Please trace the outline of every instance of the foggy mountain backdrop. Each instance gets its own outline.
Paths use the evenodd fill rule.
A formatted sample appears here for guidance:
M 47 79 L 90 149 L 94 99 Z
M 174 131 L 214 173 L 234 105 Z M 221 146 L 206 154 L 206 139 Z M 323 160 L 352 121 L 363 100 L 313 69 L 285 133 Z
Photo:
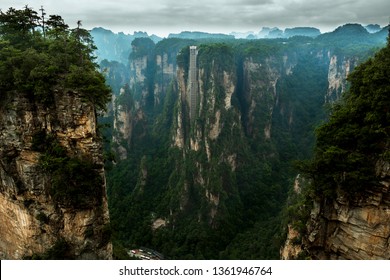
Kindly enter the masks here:
M 291 28 L 283 31 L 277 28 L 264 28 L 257 34 L 211 34 L 200 32 L 183 32 L 171 35 L 164 39 L 138 32 L 133 35 L 115 34 L 99 27 L 90 31 L 98 48 L 96 52 L 101 69 L 113 91 L 113 101 L 107 114 L 100 122 L 110 125 L 105 130 L 106 152 L 109 156 L 106 166 L 109 204 L 115 257 L 125 256 L 124 248 L 150 247 L 164 254 L 167 258 L 192 259 L 277 259 L 286 236 L 287 224 L 290 219 L 286 204 L 298 172 L 294 167 L 294 161 L 311 158 L 315 141 L 314 129 L 329 118 L 329 110 L 349 87 L 346 78 L 354 69 L 386 44 L 387 30 L 376 25 L 347 24 L 322 35 L 317 28 Z M 188 98 L 192 85 L 190 79 L 190 46 L 196 46 L 196 58 L 197 106 L 190 105 Z M 195 118 L 189 113 L 195 109 Z
M 133 34 L 116 33 L 100 27 L 87 31 L 79 20 L 73 29 L 58 15 L 47 15 L 43 6 L 38 12 L 26 5 L 21 9 L 0 10 L 0 259 L 126 259 L 138 257 L 164 259 L 390 259 L 390 140 L 390 43 L 389 28 L 376 25 L 345 24 L 323 35 L 314 27 L 264 28 L 257 32 L 223 34 L 187 31 L 173 33 L 163 38 L 140 31 Z

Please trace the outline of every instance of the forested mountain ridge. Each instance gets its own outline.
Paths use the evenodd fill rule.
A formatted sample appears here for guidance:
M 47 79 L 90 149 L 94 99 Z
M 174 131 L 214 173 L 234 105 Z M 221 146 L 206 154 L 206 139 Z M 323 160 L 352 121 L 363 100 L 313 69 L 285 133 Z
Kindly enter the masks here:
M 71 30 L 59 15 L 39 14 L 27 6 L 23 10 L 10 9 L 0 15 L 0 258 L 17 259 L 101 259 L 128 258 L 127 250 L 136 247 L 150 247 L 173 259 L 277 259 L 286 234 L 286 224 L 300 257 L 340 259 L 365 259 L 388 258 L 389 157 L 388 153 L 389 103 L 388 94 L 389 44 L 374 56 L 375 52 L 385 45 L 388 27 L 372 34 L 358 24 L 347 24 L 327 34 L 263 40 L 235 40 L 228 36 L 182 33 L 189 38 L 160 39 L 141 32 L 131 35 L 118 34 L 99 28 L 94 30 L 100 50 L 96 50 L 91 35 L 78 24 Z M 304 159 L 297 164 L 300 171 L 294 186 L 297 194 L 291 192 L 297 172 L 292 163 Z M 98 55 L 102 73 L 97 72 L 94 55 Z M 332 114 L 327 114 L 326 107 L 330 107 Z
M 151 38 L 155 43 L 163 39 L 155 35 L 150 36 L 145 32 L 135 32 L 132 34 L 124 34 L 123 32 L 117 33 L 113 33 L 112 31 L 105 29 L 101 27 L 96 27 L 91 30 L 90 33 L 93 39 L 94 43 L 98 48 L 95 53 L 98 58 L 98 62 L 101 62 L 102 60 L 115 61 L 119 62 L 123 64 L 127 65 L 129 56 L 131 52 L 131 42 L 136 38 Z
M 112 122 L 114 128 L 112 150 L 116 155 L 115 164 L 108 167 L 109 200 L 115 239 L 120 246 L 149 246 L 173 258 L 278 258 L 282 240 L 281 211 L 296 172 L 291 167 L 291 161 L 310 157 L 314 141 L 313 127 L 325 118 L 324 104 L 335 101 L 347 87 L 345 79 L 354 67 L 371 55 L 377 47 L 385 43 L 385 35 L 381 43 L 367 38 L 374 38 L 367 31 L 361 44 L 354 42 L 345 46 L 336 42 L 341 39 L 336 35 L 314 39 L 305 37 L 271 40 L 183 40 L 176 38 L 162 40 L 156 44 L 146 38 L 134 40 L 130 63 L 130 75 L 127 86 L 117 93 Z M 195 119 L 190 120 L 188 104 L 185 97 L 188 91 L 189 48 L 192 44 L 198 48 L 197 73 L 199 88 L 199 100 Z
M 301 165 L 302 177 L 291 199 L 289 236 L 282 255 L 286 258 L 345 259 L 389 259 L 389 213 L 390 159 L 389 154 L 390 114 L 390 35 L 387 46 L 376 53 L 376 55 L 355 69 L 348 78 L 351 84 L 350 88 L 334 106 L 328 121 L 319 127 L 316 132 L 317 139 L 313 157 Z M 295 241 L 290 240 L 294 237 Z
M 11 8 L 5 12 L 0 11 L 0 259 L 112 259 L 112 250 L 101 137 L 98 132 L 97 111 L 103 110 L 110 99 L 110 90 L 105 84 L 104 77 L 98 72 L 92 56 L 94 48 L 90 34 L 79 25 L 72 31 L 59 15 L 51 15 L 43 19 L 37 12 L 26 6 L 22 11 Z

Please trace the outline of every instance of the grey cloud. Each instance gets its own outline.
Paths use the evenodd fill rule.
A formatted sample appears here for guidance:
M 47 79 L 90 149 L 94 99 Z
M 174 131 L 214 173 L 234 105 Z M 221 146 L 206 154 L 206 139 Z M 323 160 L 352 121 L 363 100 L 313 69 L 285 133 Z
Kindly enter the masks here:
M 331 28 L 335 28 L 340 25 L 348 22 L 371 23 L 387 24 L 389 19 L 390 1 L 386 0 L 343 0 L 323 1 L 301 0 L 207 0 L 186 1 L 168 0 L 80 0 L 64 0 L 60 1 L 52 0 L 1 0 L 0 8 L 4 10 L 11 6 L 21 9 L 27 2 L 37 10 L 43 4 L 49 14 L 61 14 L 70 25 L 81 19 L 85 28 L 100 26 L 117 31 L 131 32 L 135 30 L 144 30 L 150 33 L 162 31 L 167 33 L 179 30 L 185 30 L 215 31 L 222 32 L 259 30 L 264 26 L 277 26 L 282 28 L 296 26 L 309 26 Z
M 227 5 L 234 6 L 261 6 L 273 4 L 276 2 L 273 0 L 233 0 L 231 1 L 226 1 L 224 2 L 228 2 Z

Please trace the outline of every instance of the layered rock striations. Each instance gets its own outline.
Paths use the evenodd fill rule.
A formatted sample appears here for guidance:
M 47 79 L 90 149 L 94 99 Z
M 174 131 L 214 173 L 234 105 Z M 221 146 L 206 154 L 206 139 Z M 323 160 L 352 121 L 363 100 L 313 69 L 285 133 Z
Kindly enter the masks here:
M 111 259 L 112 251 L 109 234 L 109 217 L 106 194 L 106 188 L 101 145 L 97 131 L 97 124 L 94 106 L 86 102 L 75 92 L 59 90 L 53 94 L 53 104 L 48 106 L 36 101 L 26 94 L 16 93 L 3 102 L 0 111 L 0 215 L 0 256 L 4 259 L 19 259 L 37 256 L 48 257 L 57 257 L 55 250 L 64 249 L 62 257 L 80 259 Z M 55 161 L 54 156 L 46 151 L 51 144 L 61 153 L 59 166 L 67 166 L 68 177 L 60 172 L 61 167 L 44 166 Z M 82 181 L 84 179 L 94 181 L 93 189 L 82 190 L 89 184 Z M 93 177 L 85 177 L 76 172 L 90 171 Z M 90 169 L 82 169 L 79 163 L 89 165 Z M 64 186 L 62 194 L 55 186 Z M 70 194 L 66 191 L 68 187 L 73 188 Z M 57 183 L 58 178 L 65 181 Z M 74 195 L 78 199 L 72 201 Z
M 328 54 L 330 57 L 328 76 L 328 81 L 329 85 L 328 87 L 328 91 L 325 97 L 325 102 L 333 102 L 337 100 L 341 97 L 342 93 L 346 91 L 347 87 L 347 78 L 349 74 L 358 64 L 358 60 L 356 57 L 348 58 L 344 57 L 340 57 L 334 54 L 332 55 Z
M 388 162 L 378 161 L 376 168 L 376 172 L 380 180 L 380 184 L 375 187 L 371 186 L 363 192 L 353 198 L 344 190 L 338 188 L 335 199 L 314 199 L 314 202 L 308 202 L 309 212 L 307 217 L 300 222 L 305 223 L 305 229 L 299 232 L 292 224 L 288 225 L 288 231 L 286 241 L 281 251 L 281 259 L 297 259 L 301 258 L 343 260 L 349 259 L 360 260 L 381 260 L 390 258 L 389 242 L 390 234 L 390 166 Z
M 327 122 L 317 128 L 317 141 L 313 158 L 300 168 L 310 180 L 302 192 L 298 191 L 289 199 L 296 202 L 289 205 L 291 222 L 285 247 L 281 252 L 283 257 L 288 259 L 305 257 L 315 259 L 356 259 L 360 260 L 389 259 L 390 217 L 390 199 L 389 124 L 388 70 L 390 66 L 389 53 L 390 49 L 389 40 L 387 46 L 376 53 L 374 57 L 363 63 L 349 75 L 350 87 L 343 95 L 340 105 L 335 107 Z M 293 237 L 296 245 L 301 245 L 299 249 L 291 245 Z M 294 234 L 290 228 L 293 224 L 298 233 Z
M 118 155 L 118 160 L 126 160 L 133 138 L 141 139 L 146 133 L 145 129 L 148 121 L 153 121 L 146 118 L 147 112 L 154 114 L 159 114 L 163 109 L 166 98 L 167 92 L 171 91 L 172 84 L 176 86 L 177 74 L 179 70 L 177 64 L 176 57 L 183 46 L 189 44 L 190 40 L 172 39 L 167 39 L 162 41 L 155 46 L 151 39 L 142 38 L 134 41 L 129 63 L 129 84 L 121 88 L 113 103 L 113 114 L 114 118 L 113 123 L 113 135 L 114 149 Z
M 358 260 L 381 259 L 390 259 L 390 247 L 389 243 L 390 233 L 390 194 L 389 190 L 390 184 L 390 168 L 389 163 L 385 163 L 376 170 L 380 175 L 382 180 L 381 185 L 375 188 L 371 188 L 365 192 L 359 197 L 353 200 L 347 199 L 348 195 L 342 191 L 339 191 L 336 198 L 332 200 L 322 201 L 315 203 L 310 216 L 307 235 L 304 240 L 305 244 L 305 249 L 309 251 L 312 258 L 321 259 L 353 259 Z
M 205 213 L 200 211 L 194 215 L 199 215 L 200 220 L 215 227 L 215 218 L 220 209 L 224 209 L 227 196 L 222 194 L 226 192 L 225 186 L 231 182 L 229 178 L 221 173 L 230 173 L 235 169 L 237 153 L 240 146 L 237 138 L 232 135 L 242 136 L 242 128 L 239 114 L 232 106 L 232 96 L 236 91 L 237 76 L 235 72 L 234 63 L 222 63 L 226 61 L 233 62 L 232 54 L 227 54 L 222 52 L 210 62 L 208 56 L 200 54 L 195 67 L 190 70 L 198 72 L 192 76 L 188 75 L 182 64 L 178 71 L 178 88 L 180 99 L 177 105 L 178 113 L 174 125 L 172 145 L 182 151 L 182 159 L 178 162 L 179 166 L 184 163 L 193 167 L 193 175 L 189 181 L 188 174 L 182 174 L 185 184 L 181 186 L 182 197 L 190 197 L 191 187 L 199 192 L 201 199 L 207 201 L 209 210 Z M 180 205 L 180 211 L 187 211 L 191 200 L 185 199 Z M 190 90 L 190 82 L 197 76 L 196 92 Z M 197 106 L 193 106 L 192 101 L 197 100 Z M 221 170 L 217 170 L 217 161 Z M 195 93 L 195 97 L 187 96 Z M 212 51 L 218 52 L 217 48 Z

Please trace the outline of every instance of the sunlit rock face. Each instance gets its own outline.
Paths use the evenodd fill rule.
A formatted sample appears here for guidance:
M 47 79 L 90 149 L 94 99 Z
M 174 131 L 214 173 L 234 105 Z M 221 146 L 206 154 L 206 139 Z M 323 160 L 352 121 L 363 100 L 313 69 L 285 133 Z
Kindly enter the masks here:
M 313 201 L 310 212 L 309 219 L 306 224 L 306 229 L 303 235 L 299 232 L 290 224 L 288 228 L 286 240 L 284 246 L 281 248 L 280 255 L 282 259 L 299 259 L 303 258 L 318 259 L 331 259 L 335 260 L 342 259 L 365 260 L 386 259 L 390 258 L 389 242 L 390 234 L 390 163 L 379 160 L 376 166 L 376 170 L 377 174 L 380 179 L 380 185 L 373 187 L 371 186 L 365 191 L 358 196 L 351 198 L 351 196 L 339 189 L 335 199 L 318 198 Z M 301 188 L 300 184 L 304 178 L 298 178 L 295 183 L 294 188 L 295 193 L 299 195 Z
M 328 53 L 329 59 L 328 81 L 329 85 L 327 95 L 326 93 L 325 99 L 327 102 L 331 102 L 335 101 L 340 98 L 342 93 L 347 89 L 347 80 L 348 76 L 353 69 L 358 64 L 358 60 L 355 58 L 350 58 L 340 57 L 336 55 Z
M 308 225 L 308 234 L 305 241 L 305 245 L 314 258 L 323 259 L 390 259 L 390 249 L 389 245 L 390 231 L 390 166 L 388 162 L 378 161 L 377 168 L 377 173 L 381 180 L 380 185 L 376 187 L 371 187 L 360 196 L 352 200 L 348 198 L 346 194 L 341 191 L 338 192 L 337 199 L 316 203 L 311 213 L 311 219 Z
M 58 91 L 54 93 L 54 102 L 49 106 L 45 106 L 26 95 L 17 93 L 3 101 L 0 111 L 0 255 L 1 259 L 19 259 L 39 255 L 43 255 L 60 242 L 67 245 L 66 257 L 80 259 L 110 259 L 112 255 L 112 246 L 109 240 L 109 215 L 108 211 L 101 145 L 97 132 L 96 116 L 94 107 L 81 99 L 77 93 L 73 92 Z M 74 204 L 60 203 L 51 195 L 52 175 L 43 168 L 41 162 L 44 151 L 37 151 L 34 147 L 35 136 L 43 131 L 45 135 L 52 135 L 70 158 L 79 158 L 88 159 L 97 175 L 99 184 L 96 193 L 87 194 L 86 202 L 82 207 L 72 206 Z M 77 187 L 80 182 L 71 182 Z

